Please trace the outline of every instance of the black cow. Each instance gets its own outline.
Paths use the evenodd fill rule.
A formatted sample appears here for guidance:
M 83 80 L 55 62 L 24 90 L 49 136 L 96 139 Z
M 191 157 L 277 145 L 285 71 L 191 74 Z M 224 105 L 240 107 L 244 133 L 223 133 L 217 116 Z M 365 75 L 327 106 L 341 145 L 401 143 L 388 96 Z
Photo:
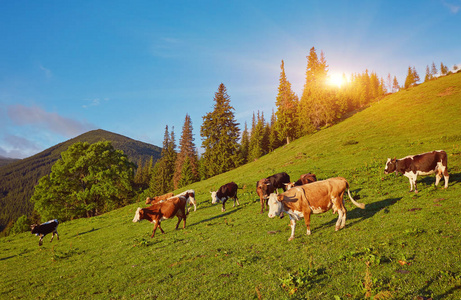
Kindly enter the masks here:
M 435 185 L 437 186 L 443 175 L 446 189 L 448 185 L 449 176 L 447 168 L 447 155 L 445 151 L 439 150 L 411 156 L 400 159 L 392 159 L 388 158 L 384 172 L 386 175 L 393 172 L 400 173 L 409 178 L 410 184 L 410 191 L 413 191 L 413 184 L 417 194 L 416 180 L 418 175 L 428 175 L 436 173 L 436 180 Z
M 299 186 L 317 181 L 316 175 L 311 173 L 307 173 L 300 176 L 300 180 L 299 178 L 296 182 L 291 182 L 284 185 L 287 187 L 287 191 L 288 190 L 295 186 Z
M 40 247 L 43 243 L 42 241 L 44 237 L 44 236 L 50 233 L 52 233 L 52 237 L 50 241 L 51 243 L 55 235 L 56 235 L 58 240 L 59 240 L 59 236 L 57 230 L 58 222 L 59 221 L 55 219 L 41 224 L 34 224 L 30 226 L 31 228 L 31 233 L 37 235 L 35 236 L 40 236 L 39 245 Z
M 235 203 L 239 204 L 237 196 L 237 191 L 238 187 L 237 186 L 233 181 L 222 186 L 215 192 L 211 192 L 212 202 L 212 204 L 216 204 L 218 201 L 223 203 L 222 204 L 222 210 L 224 213 L 225 209 L 225 202 L 226 202 L 228 198 L 233 198 L 234 202 L 233 207 L 235 207 Z
M 274 187 L 276 192 L 277 192 L 277 189 L 281 188 L 285 191 L 286 191 L 286 187 L 285 184 L 290 183 L 290 176 L 285 172 L 281 172 L 268 177 L 267 178 Z

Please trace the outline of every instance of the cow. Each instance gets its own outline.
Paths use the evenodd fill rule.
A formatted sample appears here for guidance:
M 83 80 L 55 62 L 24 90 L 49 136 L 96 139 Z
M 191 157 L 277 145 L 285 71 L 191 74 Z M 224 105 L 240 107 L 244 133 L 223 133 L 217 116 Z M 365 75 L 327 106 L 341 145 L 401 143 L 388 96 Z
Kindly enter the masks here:
M 347 188 L 349 197 L 353 204 L 361 209 L 365 209 L 365 204 L 356 202 L 351 196 L 348 183 L 346 179 L 341 177 L 337 177 L 296 187 L 280 194 L 271 194 L 269 198 L 269 210 L 268 217 L 273 218 L 280 215 L 283 211 L 289 215 L 290 220 L 291 234 L 289 241 L 293 240 L 297 220 L 304 218 L 307 229 L 307 235 L 311 235 L 310 224 L 310 214 L 316 214 L 323 213 L 333 208 L 338 211 L 338 219 L 335 228 L 336 231 L 345 227 L 346 217 L 346 209 L 344 205 L 343 196 Z
M 222 212 L 225 212 L 225 205 L 226 201 L 230 198 L 234 198 L 234 202 L 233 207 L 235 207 L 235 204 L 239 205 L 237 194 L 238 185 L 233 182 L 231 182 L 221 186 L 216 192 L 211 192 L 212 204 L 216 204 L 218 201 L 223 203 L 222 204 Z
M 195 191 L 191 189 L 186 191 L 185 191 L 177 195 L 178 196 L 186 196 L 186 194 L 188 195 L 187 200 L 187 206 L 192 205 L 194 206 L 194 211 L 196 211 L 196 206 Z M 189 213 L 190 209 L 190 207 L 188 210 Z
M 437 186 L 443 175 L 445 184 L 444 188 L 448 188 L 449 175 L 447 165 L 447 155 L 445 151 L 439 150 L 416 155 L 409 156 L 399 159 L 394 158 L 392 159 L 388 158 L 385 168 L 384 173 L 389 174 L 393 172 L 396 174 L 400 173 L 409 178 L 410 184 L 410 192 L 413 191 L 413 185 L 414 187 L 415 193 L 418 193 L 416 182 L 418 175 L 430 175 L 436 173 L 436 179 L 435 186 Z
M 145 219 L 154 224 L 153 232 L 152 233 L 151 238 L 155 237 L 155 232 L 158 227 L 164 235 L 165 233 L 161 227 L 161 221 L 171 218 L 175 216 L 179 219 L 176 225 L 176 229 L 178 229 L 179 224 L 183 219 L 183 230 L 186 225 L 186 218 L 187 216 L 185 208 L 187 203 L 187 198 L 189 197 L 189 193 L 184 196 L 179 196 L 171 198 L 163 202 L 156 203 L 146 208 L 140 208 L 139 206 L 132 221 L 135 223 L 144 219 Z
M 152 204 L 157 203 L 161 201 L 163 201 L 174 196 L 174 194 L 170 192 L 160 196 L 156 196 L 152 198 L 147 196 L 145 204 Z
M 286 191 L 286 187 L 285 184 L 290 183 L 290 177 L 286 172 L 282 172 L 270 176 L 266 178 L 271 182 L 271 183 L 274 187 L 277 192 L 278 192 L 278 189 L 281 188 L 284 190 L 282 191 Z
M 308 173 L 300 176 L 300 180 L 299 178 L 296 182 L 291 182 L 285 185 L 287 189 L 288 190 L 295 186 L 299 186 L 317 181 L 316 175 L 314 174 Z
M 40 237 L 39 244 L 40 247 L 43 243 L 43 240 L 44 236 L 50 233 L 52 233 L 52 237 L 50 241 L 51 243 L 55 235 L 59 241 L 59 236 L 57 231 L 58 221 L 59 220 L 54 219 L 41 224 L 34 224 L 30 226 L 31 229 L 31 233 L 36 235 Z
M 275 192 L 276 190 L 274 186 L 269 180 L 268 178 L 263 178 L 265 179 L 260 179 L 256 184 L 256 189 L 258 196 L 259 196 L 261 205 L 261 209 L 260 213 L 262 214 L 264 210 L 264 204 L 266 204 L 266 210 L 268 209 L 268 205 L 267 202 L 270 194 Z

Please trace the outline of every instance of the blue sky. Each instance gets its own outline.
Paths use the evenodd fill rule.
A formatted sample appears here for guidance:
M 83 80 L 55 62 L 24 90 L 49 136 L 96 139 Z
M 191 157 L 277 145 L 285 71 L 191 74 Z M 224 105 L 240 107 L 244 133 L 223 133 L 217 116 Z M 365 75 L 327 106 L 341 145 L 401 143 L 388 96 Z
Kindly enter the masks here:
M 104 129 L 141 141 L 161 146 L 166 125 L 174 129 L 178 143 L 186 113 L 191 116 L 196 146 L 201 146 L 200 128 L 203 116 L 213 109 L 213 97 L 221 82 L 226 86 L 238 122 L 251 124 L 252 112 L 262 111 L 269 120 L 275 101 L 279 80 L 281 59 L 285 61 L 286 74 L 296 94 L 302 94 L 307 63 L 306 57 L 311 47 L 324 52 L 330 73 L 363 73 L 367 68 L 385 79 L 389 73 L 403 85 L 408 66 L 414 66 L 422 79 L 426 66 L 435 62 L 439 69 L 441 61 L 450 68 L 461 63 L 461 0 L 397 1 L 249 1 L 19 1 L 0 1 L 0 156 L 24 158 L 93 129 Z

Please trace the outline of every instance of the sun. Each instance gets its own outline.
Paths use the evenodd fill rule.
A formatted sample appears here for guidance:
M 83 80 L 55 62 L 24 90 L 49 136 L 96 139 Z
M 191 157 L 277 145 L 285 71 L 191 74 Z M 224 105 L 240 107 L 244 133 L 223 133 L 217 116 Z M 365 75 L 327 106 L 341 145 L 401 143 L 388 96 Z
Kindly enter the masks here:
M 328 76 L 327 81 L 328 84 L 339 88 L 346 83 L 346 79 L 345 76 L 339 73 L 333 73 Z

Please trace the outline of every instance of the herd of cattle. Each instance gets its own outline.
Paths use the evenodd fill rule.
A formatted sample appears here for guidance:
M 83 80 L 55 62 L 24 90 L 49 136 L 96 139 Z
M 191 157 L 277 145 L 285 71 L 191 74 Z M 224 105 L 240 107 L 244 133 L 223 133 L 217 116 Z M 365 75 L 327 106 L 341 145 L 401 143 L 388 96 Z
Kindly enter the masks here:
M 268 211 L 268 217 L 272 218 L 276 216 L 283 217 L 285 212 L 290 218 L 291 235 L 289 240 L 293 239 L 297 220 L 304 218 L 307 229 L 307 235 L 311 235 L 310 224 L 310 215 L 328 212 L 331 208 L 334 213 L 339 213 L 335 228 L 336 231 L 345 227 L 346 217 L 346 209 L 344 205 L 343 195 L 346 191 L 352 203 L 363 210 L 366 204 L 356 202 L 350 194 L 349 184 L 345 178 L 339 177 L 318 181 L 315 175 L 310 173 L 301 175 L 299 180 L 291 182 L 288 173 L 282 172 L 257 181 L 256 186 L 256 191 L 260 199 L 261 207 L 260 213 L 264 213 L 264 205 Z M 133 222 L 137 222 L 144 219 L 154 224 L 153 231 L 151 237 L 154 237 L 157 227 L 164 233 L 161 227 L 161 221 L 177 216 L 176 230 L 182 220 L 185 229 L 186 219 L 192 205 L 196 211 L 195 190 L 188 190 L 178 195 L 170 193 L 152 198 L 148 197 L 146 203 L 149 207 L 137 208 Z M 393 172 L 400 173 L 409 178 L 410 182 L 410 191 L 417 193 L 416 180 L 418 175 L 425 175 L 436 174 L 436 180 L 435 185 L 437 186 L 443 176 L 447 189 L 449 178 L 447 163 L 447 155 L 445 151 L 439 150 L 412 156 L 408 156 L 401 159 L 388 159 L 383 173 L 388 174 Z M 217 191 L 211 192 L 212 204 L 222 202 L 222 211 L 225 212 L 225 204 L 228 199 L 234 199 L 234 206 L 239 204 L 237 194 L 237 184 L 231 182 L 221 186 Z M 39 225 L 35 224 L 31 226 L 31 233 L 40 236 L 39 245 L 42 245 L 43 238 L 46 234 L 53 233 L 51 242 L 55 234 L 59 238 L 57 231 L 58 221 L 52 220 Z M 283 192 L 279 193 L 280 188 Z

